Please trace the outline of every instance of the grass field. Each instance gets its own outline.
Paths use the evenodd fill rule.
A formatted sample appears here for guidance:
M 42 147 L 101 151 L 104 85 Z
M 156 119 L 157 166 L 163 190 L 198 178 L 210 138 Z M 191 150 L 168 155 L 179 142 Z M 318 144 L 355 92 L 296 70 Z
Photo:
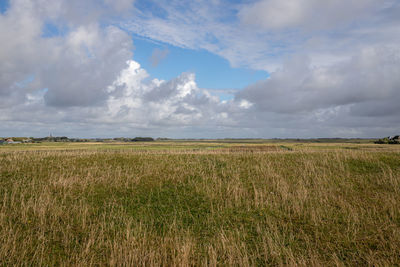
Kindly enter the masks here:
M 198 142 L 160 142 L 127 144 L 121 143 L 53 143 L 6 145 L 0 147 L 0 265 L 83 266 L 103 265 L 118 266 L 214 266 L 218 265 L 255 266 L 271 265 L 316 266 L 395 266 L 400 264 L 400 146 L 350 143 L 248 142 L 209 141 Z

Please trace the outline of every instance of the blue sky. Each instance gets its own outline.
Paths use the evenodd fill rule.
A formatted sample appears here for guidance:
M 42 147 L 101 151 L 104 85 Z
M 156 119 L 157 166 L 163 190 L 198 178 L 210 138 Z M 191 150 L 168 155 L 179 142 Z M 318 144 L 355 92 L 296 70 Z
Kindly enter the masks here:
M 0 13 L 4 13 L 8 8 L 9 4 L 9 0 L 0 0 Z
M 219 56 L 204 50 L 191 50 L 151 41 L 146 39 L 133 36 L 135 49 L 133 58 L 137 61 L 150 73 L 152 77 L 156 77 L 167 80 L 174 78 L 183 72 L 192 72 L 196 74 L 196 80 L 200 88 L 217 89 L 241 89 L 248 85 L 267 78 L 269 73 L 261 70 L 254 70 L 243 68 L 232 68 L 227 60 Z M 168 50 L 168 55 L 156 66 L 152 66 L 150 59 L 154 49 Z
M 0 134 L 9 136 L 28 135 L 38 136 L 47 135 L 50 130 L 55 134 L 86 137 L 131 136 L 144 135 L 182 138 L 265 137 L 376 137 L 399 134 L 400 130 L 400 5 L 399 0 L 340 0 L 330 1 L 308 0 L 216 0 L 210 1 L 154 0 L 18 0 L 0 1 Z

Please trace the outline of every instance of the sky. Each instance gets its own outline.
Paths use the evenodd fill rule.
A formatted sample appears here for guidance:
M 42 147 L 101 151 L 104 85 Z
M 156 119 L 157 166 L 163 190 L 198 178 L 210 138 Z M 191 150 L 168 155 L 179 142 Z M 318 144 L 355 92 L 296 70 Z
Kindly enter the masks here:
M 400 134 L 400 0 L 195 0 L 190 1 L 180 0 L 0 0 L 0 136 L 38 136 L 100 137 L 127 137 L 144 136 L 178 138 L 252 138 L 381 137 Z

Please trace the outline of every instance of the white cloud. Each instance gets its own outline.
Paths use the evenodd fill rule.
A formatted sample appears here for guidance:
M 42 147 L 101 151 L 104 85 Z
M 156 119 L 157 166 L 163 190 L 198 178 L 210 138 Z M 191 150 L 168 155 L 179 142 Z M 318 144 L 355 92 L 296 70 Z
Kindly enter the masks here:
M 46 104 L 54 106 L 86 106 L 96 104 L 107 99 L 107 87 L 113 83 L 118 76 L 120 72 L 126 65 L 126 61 L 132 57 L 133 44 L 129 35 L 117 28 L 111 26 L 101 29 L 96 25 L 80 27 L 68 34 L 63 42 L 57 47 L 57 55 L 51 63 L 51 68 L 45 69 L 39 76 L 44 86 L 48 87 L 48 91 L 45 96 Z
M 303 28 L 316 29 L 333 28 L 345 25 L 361 18 L 367 18 L 374 12 L 382 7 L 382 3 L 378 1 L 368 0 L 326 0 L 322 1 L 318 0 L 261 0 L 246 6 L 239 11 L 239 16 L 243 23 L 261 27 L 270 30 L 276 30 L 288 28 Z
M 138 63 L 134 61 L 129 61 L 129 67 L 121 72 L 120 76 L 110 89 L 111 93 L 121 89 L 121 92 L 116 95 L 111 96 L 107 102 L 109 112 L 107 115 L 111 121 L 117 120 L 125 123 L 129 123 L 155 126 L 160 125 L 170 126 L 173 125 L 191 125 L 214 122 L 209 120 L 209 115 L 214 116 L 213 114 L 218 112 L 218 106 L 221 105 L 217 97 L 213 97 L 206 92 L 197 87 L 194 74 L 190 73 L 184 73 L 175 79 L 168 81 L 154 79 L 148 80 L 148 75 L 146 71 L 142 69 Z
M 35 64 L 41 60 L 42 56 L 40 52 L 40 47 L 46 48 L 46 44 L 41 42 L 41 40 L 37 37 L 41 32 L 42 22 L 36 17 L 31 14 L 29 2 L 26 2 L 27 7 L 21 8 L 18 4 L 14 8 L 4 15 L 0 15 L 0 34 L 1 38 L 0 61 L 0 95 L 4 97 L 12 95 L 16 89 L 15 83 L 25 80 L 28 76 L 32 74 Z M 0 103 L 1 105 L 5 103 Z
M 283 129 L 285 135 L 294 136 L 359 136 L 372 137 L 400 131 L 400 105 L 400 48 L 381 47 L 361 51 L 351 59 L 328 67 L 312 67 L 307 57 L 299 57 L 285 63 L 284 67 L 271 74 L 269 79 L 249 86 L 237 94 L 235 101 L 239 102 L 245 100 L 252 103 L 252 107 L 241 114 L 241 121 L 253 121 L 254 125 L 258 121 L 263 121 L 263 126 L 269 129 Z
M 236 98 L 248 100 L 256 105 L 256 109 L 280 113 L 308 112 L 325 108 L 332 108 L 347 105 L 353 105 L 353 109 L 361 103 L 375 103 L 394 104 L 392 100 L 400 101 L 399 91 L 400 81 L 400 48 L 381 47 L 383 48 L 367 49 L 361 51 L 350 60 L 327 67 L 311 67 L 308 58 L 300 57 L 287 62 L 283 68 L 271 74 L 269 79 L 250 86 L 237 94 Z M 400 107 L 396 104 L 387 109 L 397 109 L 400 113 Z M 360 111 L 357 115 L 369 115 Z

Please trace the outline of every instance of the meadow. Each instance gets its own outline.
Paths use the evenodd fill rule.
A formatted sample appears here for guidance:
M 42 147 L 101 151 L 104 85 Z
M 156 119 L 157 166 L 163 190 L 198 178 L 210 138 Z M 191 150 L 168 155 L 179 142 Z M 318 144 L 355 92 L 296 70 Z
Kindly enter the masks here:
M 288 266 L 400 266 L 400 145 L 377 145 L 369 142 L 323 143 L 248 141 L 227 142 L 206 140 L 201 142 L 189 141 L 173 141 L 142 143 L 51 143 L 8 145 L 0 146 L 0 265 L 70 266 Z

